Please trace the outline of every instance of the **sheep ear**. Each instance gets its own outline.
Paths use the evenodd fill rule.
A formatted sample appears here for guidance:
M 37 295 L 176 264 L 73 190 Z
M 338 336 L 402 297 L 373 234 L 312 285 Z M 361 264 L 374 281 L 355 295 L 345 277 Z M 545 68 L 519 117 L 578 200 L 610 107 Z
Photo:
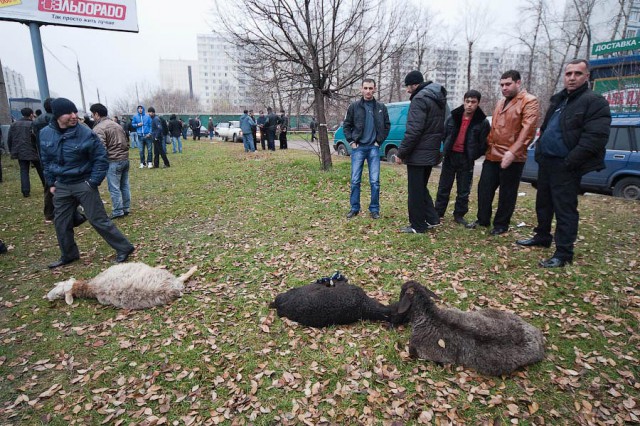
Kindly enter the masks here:
M 433 299 L 436 300 L 440 300 L 439 296 L 435 294 L 435 293 L 430 290 L 425 288 L 425 290 L 428 296 Z
M 65 302 L 69 305 L 73 304 L 74 300 L 71 289 L 69 289 L 69 290 L 65 292 Z
M 410 298 L 408 294 L 405 294 L 401 299 L 398 304 L 398 312 L 399 314 L 403 314 L 407 312 L 411 306 L 412 302 L 411 297 Z

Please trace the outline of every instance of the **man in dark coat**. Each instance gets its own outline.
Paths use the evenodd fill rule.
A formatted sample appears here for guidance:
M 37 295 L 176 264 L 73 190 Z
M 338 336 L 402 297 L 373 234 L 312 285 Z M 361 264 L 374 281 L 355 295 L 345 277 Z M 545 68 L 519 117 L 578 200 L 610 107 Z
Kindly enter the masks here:
M 274 113 L 272 108 L 268 106 L 267 110 L 267 114 L 266 121 L 264 127 L 267 133 L 267 146 L 269 151 L 275 151 L 275 139 L 276 129 L 278 122 L 278 116 Z
M 408 190 L 408 209 L 410 225 L 398 231 L 404 233 L 422 233 L 440 224 L 439 216 L 427 187 L 432 168 L 440 162 L 440 145 L 444 135 L 444 123 L 446 111 L 446 89 L 440 85 L 431 81 L 425 82 L 422 74 L 418 71 L 410 71 L 405 78 L 405 85 L 411 101 L 408 112 L 405 135 L 398 149 L 396 164 L 407 164 Z
M 452 111 L 450 116 L 445 123 L 444 154 L 435 208 L 440 218 L 444 218 L 454 181 L 457 181 L 457 193 L 453 215 L 455 222 L 462 225 L 467 225 L 464 215 L 468 212 L 469 196 L 471 188 L 475 161 L 483 155 L 487 146 L 487 136 L 490 130 L 490 126 L 485 114 L 479 106 L 481 93 L 476 90 L 469 90 L 464 96 L 464 104 Z
M 37 171 L 44 188 L 44 179 L 43 172 L 36 144 L 36 140 L 32 130 L 34 114 L 33 110 L 27 107 L 21 110 L 22 117 L 11 125 L 8 134 L 8 146 L 12 159 L 17 159 L 20 167 L 21 185 L 21 190 L 24 197 L 29 197 L 31 188 L 29 173 L 32 164 Z
M 106 175 L 108 167 L 107 153 L 98 136 L 87 127 L 78 124 L 77 108 L 69 99 L 57 98 L 52 103 L 54 120 L 40 132 L 41 154 L 46 182 L 54 196 L 55 214 L 54 222 L 61 254 L 61 258 L 47 266 L 52 269 L 71 263 L 79 259 L 80 254 L 74 238 L 73 225 L 73 217 L 78 203 L 83 206 L 90 223 L 107 243 L 116 251 L 116 262 L 125 262 L 134 250 L 133 246 L 108 217 L 98 189 Z
M 367 162 L 371 192 L 371 198 L 369 206 L 370 215 L 374 219 L 380 219 L 380 203 L 379 199 L 380 187 L 380 158 L 379 147 L 386 139 L 390 130 L 390 121 L 387 108 L 384 104 L 376 100 L 374 96 L 376 88 L 375 80 L 366 77 L 362 83 L 360 99 L 350 104 L 343 125 L 344 135 L 351 148 L 351 177 L 350 210 L 346 217 L 349 219 L 359 214 L 360 206 L 361 181 L 364 162 Z
M 591 91 L 588 84 L 589 76 L 588 61 L 581 59 L 570 61 L 565 67 L 564 82 L 565 89 L 553 96 L 541 129 L 541 135 L 535 147 L 535 159 L 539 166 L 536 202 L 537 225 L 533 238 L 515 241 L 522 246 L 537 246 L 550 247 L 553 237 L 557 248 L 551 258 L 540 261 L 539 265 L 545 268 L 562 267 L 573 262 L 574 244 L 577 236 L 579 217 L 577 208 L 581 177 L 588 172 L 605 169 L 604 159 L 610 130 L 611 118 L 609 104 L 602 96 Z M 552 218 L 555 214 L 556 220 L 555 238 L 551 234 Z
M 288 149 L 287 138 L 287 133 L 289 125 L 289 117 L 287 117 L 284 110 L 280 110 L 281 115 L 278 118 L 278 125 L 280 130 L 279 139 L 280 145 L 280 149 Z

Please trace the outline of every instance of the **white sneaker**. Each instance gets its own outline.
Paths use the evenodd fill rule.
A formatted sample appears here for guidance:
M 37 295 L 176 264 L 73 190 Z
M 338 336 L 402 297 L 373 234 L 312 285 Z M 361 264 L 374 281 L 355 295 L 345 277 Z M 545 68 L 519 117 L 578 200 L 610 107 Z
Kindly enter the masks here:
M 142 162 L 139 167 L 141 169 L 143 169 L 145 166 Z
M 150 169 L 153 168 L 153 163 L 149 162 L 147 167 Z

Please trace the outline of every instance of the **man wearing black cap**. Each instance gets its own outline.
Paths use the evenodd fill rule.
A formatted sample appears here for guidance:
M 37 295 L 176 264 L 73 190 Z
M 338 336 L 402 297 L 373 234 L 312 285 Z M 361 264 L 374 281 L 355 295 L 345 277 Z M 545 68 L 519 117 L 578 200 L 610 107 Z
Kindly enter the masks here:
M 440 162 L 440 147 L 444 134 L 444 124 L 446 112 L 446 89 L 440 85 L 431 81 L 425 82 L 422 74 L 418 70 L 409 72 L 405 78 L 405 85 L 410 96 L 410 104 L 407 119 L 405 135 L 398 149 L 396 164 L 407 164 L 408 190 L 408 210 L 410 225 L 398 231 L 404 233 L 422 233 L 440 224 L 439 216 L 435 208 L 427 187 L 432 168 Z
M 109 245 L 116 250 L 116 263 L 125 262 L 130 254 L 134 251 L 134 247 L 108 217 L 98 191 L 98 187 L 105 178 L 108 168 L 107 153 L 98 136 L 87 127 L 78 125 L 77 107 L 70 100 L 63 98 L 57 98 L 52 102 L 53 120 L 40 133 L 41 154 L 46 182 L 54 196 L 55 215 L 54 222 L 61 254 L 60 259 L 48 265 L 49 268 L 56 268 L 70 263 L 80 258 L 79 250 L 74 240 L 73 223 L 74 212 L 77 204 L 82 205 L 90 223 Z

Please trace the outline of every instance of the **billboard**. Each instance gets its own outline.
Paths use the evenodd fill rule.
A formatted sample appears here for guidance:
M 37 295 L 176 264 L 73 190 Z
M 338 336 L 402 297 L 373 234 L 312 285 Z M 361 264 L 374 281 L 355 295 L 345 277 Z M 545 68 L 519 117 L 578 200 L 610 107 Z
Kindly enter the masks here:
M 617 78 L 598 79 L 594 81 L 593 90 L 606 98 L 610 105 L 611 113 L 637 113 L 640 109 L 640 76 L 624 76 Z
M 0 0 L 0 20 L 14 21 L 25 23 L 33 22 L 45 24 L 118 31 L 135 32 L 139 31 L 138 27 L 136 5 L 135 0 L 119 0 L 101 1 L 79 0 Z

